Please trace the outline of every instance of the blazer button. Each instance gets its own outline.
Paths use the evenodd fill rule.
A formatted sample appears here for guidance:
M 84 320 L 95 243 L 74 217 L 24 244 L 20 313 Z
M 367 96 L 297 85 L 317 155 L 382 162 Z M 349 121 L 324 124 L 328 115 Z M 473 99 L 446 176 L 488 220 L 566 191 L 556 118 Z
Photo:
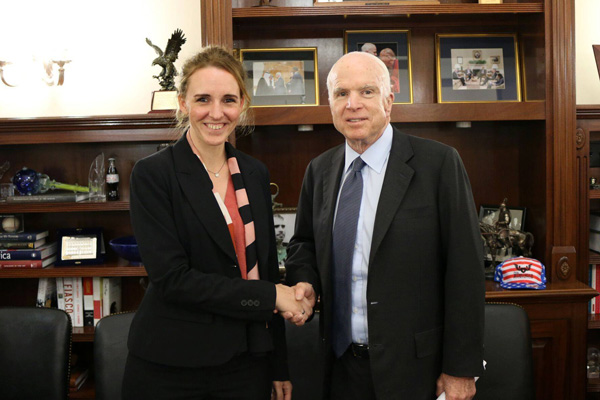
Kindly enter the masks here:
M 241 300 L 241 305 L 245 307 L 246 306 L 248 305 L 248 301 L 246 300 Z
M 259 300 L 255 300 L 254 304 L 256 307 L 260 306 L 260 301 Z

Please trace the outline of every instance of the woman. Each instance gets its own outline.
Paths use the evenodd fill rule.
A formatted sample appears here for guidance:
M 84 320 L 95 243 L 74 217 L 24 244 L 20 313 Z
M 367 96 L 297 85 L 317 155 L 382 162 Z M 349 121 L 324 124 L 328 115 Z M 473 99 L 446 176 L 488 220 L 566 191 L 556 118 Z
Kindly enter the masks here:
M 275 283 L 279 279 L 268 171 L 263 164 L 235 149 L 226 140 L 238 125 L 245 123 L 250 100 L 244 84 L 245 74 L 241 63 L 221 47 L 208 47 L 185 63 L 180 86 L 178 118 L 186 129 L 182 137 L 172 146 L 138 162 L 131 174 L 131 212 L 133 227 L 150 283 L 132 324 L 128 341 L 129 351 L 123 385 L 123 399 L 268 399 L 273 391 L 276 399 L 291 399 L 291 387 L 287 371 L 283 314 L 306 317 L 312 312 L 308 301 L 296 302 L 292 288 Z

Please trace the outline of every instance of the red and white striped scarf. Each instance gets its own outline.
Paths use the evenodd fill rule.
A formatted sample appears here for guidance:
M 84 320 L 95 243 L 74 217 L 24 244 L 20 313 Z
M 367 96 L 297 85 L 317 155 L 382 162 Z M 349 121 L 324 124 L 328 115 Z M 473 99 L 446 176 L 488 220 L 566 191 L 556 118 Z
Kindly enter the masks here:
M 236 158 L 226 146 L 226 153 L 228 166 L 233 184 L 239 214 L 244 225 L 245 241 L 246 247 L 245 251 L 246 255 L 246 266 L 247 279 L 252 280 L 256 280 L 260 279 L 259 275 L 255 237 L 255 229 L 250 206 L 242 175 Z M 228 226 L 232 241 L 235 247 L 234 231 L 232 219 L 223 200 L 213 187 L 213 192 Z M 194 145 L 188 130 L 187 139 L 193 151 L 201 162 L 200 153 Z M 246 275 L 243 270 L 244 266 L 239 265 L 242 270 L 242 276 Z

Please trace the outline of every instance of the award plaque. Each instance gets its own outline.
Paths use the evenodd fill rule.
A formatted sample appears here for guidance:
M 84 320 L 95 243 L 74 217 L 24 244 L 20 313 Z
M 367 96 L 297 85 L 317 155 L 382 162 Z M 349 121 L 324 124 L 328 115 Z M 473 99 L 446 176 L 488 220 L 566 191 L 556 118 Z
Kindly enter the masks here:
M 71 229 L 58 229 L 58 256 L 55 265 L 60 266 L 77 265 L 100 264 L 104 262 L 105 249 L 102 228 L 75 228 Z
M 178 109 L 177 98 L 177 91 L 173 90 L 174 91 L 154 91 L 153 94 L 151 106 L 151 112 L 157 112 L 172 111 Z

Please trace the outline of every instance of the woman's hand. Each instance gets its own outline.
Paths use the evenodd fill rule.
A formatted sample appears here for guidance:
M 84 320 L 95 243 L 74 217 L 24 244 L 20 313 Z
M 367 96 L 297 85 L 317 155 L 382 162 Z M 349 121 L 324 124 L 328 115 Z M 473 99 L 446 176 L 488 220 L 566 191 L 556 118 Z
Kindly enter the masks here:
M 297 300 L 296 292 L 294 288 L 281 284 L 276 284 L 276 308 L 275 313 L 280 312 L 284 318 L 299 326 L 303 325 L 312 314 L 314 302 L 312 302 L 310 298 L 303 297 Z
M 292 385 L 291 381 L 273 381 L 273 388 L 271 398 L 271 400 L 292 400 Z

